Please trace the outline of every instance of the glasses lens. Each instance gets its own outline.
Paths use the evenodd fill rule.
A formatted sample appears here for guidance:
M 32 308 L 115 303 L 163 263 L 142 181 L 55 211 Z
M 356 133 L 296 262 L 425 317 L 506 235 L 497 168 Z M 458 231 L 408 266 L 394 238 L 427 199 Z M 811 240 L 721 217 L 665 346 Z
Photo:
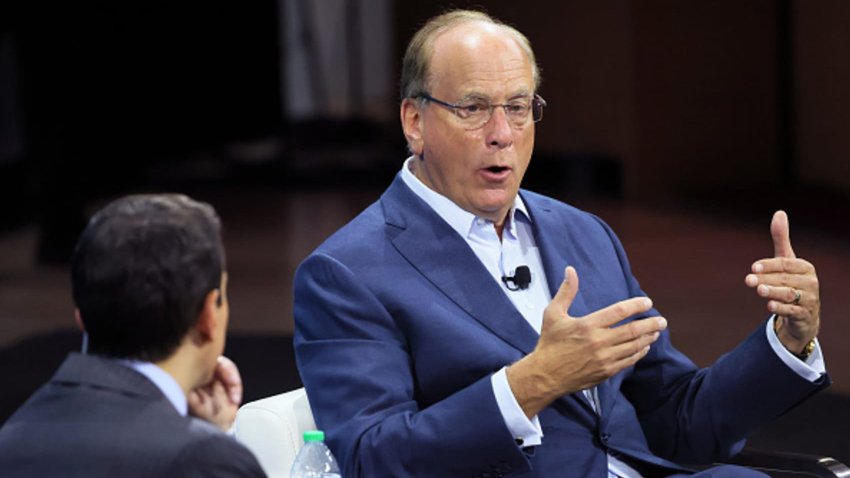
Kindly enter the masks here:
M 526 125 L 530 115 L 535 123 L 542 119 L 543 107 L 547 104 L 543 98 L 536 94 L 530 102 L 526 100 L 513 102 L 506 104 L 492 104 L 486 101 L 479 100 L 461 104 L 450 104 L 423 94 L 424 98 L 445 108 L 451 109 L 460 120 L 466 129 L 477 129 L 488 123 L 497 107 L 502 107 L 508 120 L 518 128 Z
M 528 120 L 529 115 L 531 108 L 530 102 L 526 101 L 515 101 L 503 106 L 505 111 L 510 119 L 515 125 L 520 126 L 524 125 Z
M 470 127 L 477 127 L 486 123 L 489 119 L 490 113 L 492 109 L 488 103 L 479 101 L 470 103 L 459 105 L 454 109 L 455 113 L 464 121 L 464 123 Z

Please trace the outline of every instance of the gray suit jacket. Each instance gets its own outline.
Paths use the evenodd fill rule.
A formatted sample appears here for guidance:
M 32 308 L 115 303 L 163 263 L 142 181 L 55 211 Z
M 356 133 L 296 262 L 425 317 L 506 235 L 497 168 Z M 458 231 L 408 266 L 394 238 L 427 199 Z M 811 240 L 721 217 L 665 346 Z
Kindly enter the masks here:
M 152 477 L 265 477 L 264 473 L 256 460 L 248 450 L 207 422 L 180 415 L 159 389 L 144 376 L 127 367 L 99 357 L 71 353 L 50 381 L 39 389 L 0 429 L 0 474 L 5 477 Z

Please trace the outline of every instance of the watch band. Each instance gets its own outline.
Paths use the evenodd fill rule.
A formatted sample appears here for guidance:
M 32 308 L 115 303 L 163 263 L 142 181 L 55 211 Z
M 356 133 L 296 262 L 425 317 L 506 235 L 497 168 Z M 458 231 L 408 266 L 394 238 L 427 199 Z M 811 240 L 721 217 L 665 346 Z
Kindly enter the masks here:
M 808 359 L 808 358 L 813 352 L 815 348 L 815 339 L 812 339 L 804 348 L 800 353 L 793 353 L 797 358 L 804 361 Z

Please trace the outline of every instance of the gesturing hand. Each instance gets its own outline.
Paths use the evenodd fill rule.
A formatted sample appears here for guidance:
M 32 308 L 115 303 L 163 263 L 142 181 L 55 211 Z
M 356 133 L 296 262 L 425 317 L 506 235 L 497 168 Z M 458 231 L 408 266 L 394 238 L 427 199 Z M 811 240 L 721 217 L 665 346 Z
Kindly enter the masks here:
M 770 312 L 777 314 L 776 333 L 782 343 L 789 351 L 799 354 L 818 333 L 820 321 L 820 308 L 819 285 L 815 269 L 811 263 L 796 257 L 791 245 L 788 218 L 784 211 L 776 211 L 771 222 L 770 230 L 774 246 L 774 257 L 757 261 L 752 266 L 752 273 L 746 276 L 745 283 L 750 287 L 754 287 L 760 297 L 767 299 L 767 307 Z
M 217 362 L 213 378 L 209 383 L 191 391 L 188 397 L 189 410 L 192 415 L 206 420 L 227 431 L 232 425 L 242 398 L 242 385 L 241 376 L 235 363 L 226 357 L 220 356 Z
M 653 303 L 645 297 L 624 300 L 585 316 L 577 318 L 570 317 L 567 312 L 578 291 L 578 276 L 574 268 L 567 267 L 563 283 L 544 312 L 540 338 L 533 352 L 509 367 L 507 373 L 508 381 L 516 399 L 528 417 L 532 417 L 560 396 L 592 387 L 635 363 L 647 354 L 649 347 L 666 327 L 666 320 L 660 316 L 637 320 L 615 327 L 616 324 L 631 316 L 648 311 Z

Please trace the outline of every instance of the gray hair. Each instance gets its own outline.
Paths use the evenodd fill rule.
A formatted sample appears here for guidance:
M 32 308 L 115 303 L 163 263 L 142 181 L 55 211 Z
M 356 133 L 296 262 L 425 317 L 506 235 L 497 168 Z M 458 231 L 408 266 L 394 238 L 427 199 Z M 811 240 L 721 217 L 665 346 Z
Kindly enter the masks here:
M 497 26 L 512 36 L 525 53 L 532 66 L 532 72 L 535 90 L 540 86 L 540 72 L 530 43 L 526 36 L 514 28 L 480 11 L 468 10 L 453 10 L 432 18 L 422 27 L 415 34 L 408 45 L 403 60 L 400 87 L 401 99 L 414 98 L 424 93 L 428 92 L 431 80 L 429 76 L 430 64 L 434 40 L 443 33 L 454 27 L 465 23 L 476 22 L 482 22 Z

